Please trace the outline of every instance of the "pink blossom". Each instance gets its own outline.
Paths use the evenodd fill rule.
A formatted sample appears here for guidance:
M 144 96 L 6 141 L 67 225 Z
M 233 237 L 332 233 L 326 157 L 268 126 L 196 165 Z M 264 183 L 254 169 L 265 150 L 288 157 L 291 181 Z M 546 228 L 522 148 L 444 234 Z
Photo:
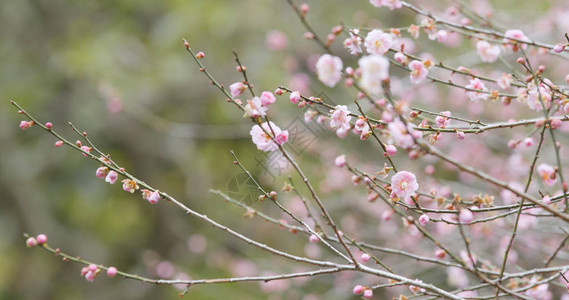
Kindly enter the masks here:
M 161 198 L 160 192 L 157 190 L 153 192 L 146 189 L 143 189 L 142 192 L 143 199 L 144 199 L 151 203 L 152 204 L 156 204 Z
M 475 78 L 471 80 L 470 79 L 470 84 L 465 87 L 473 90 L 477 90 L 487 92 L 488 90 L 480 79 L 476 78 Z M 471 101 L 482 100 L 487 100 L 489 96 L 489 94 L 476 91 L 467 91 L 466 93 L 468 97 L 469 97 Z
M 246 85 L 241 82 L 237 82 L 232 84 L 231 84 L 229 88 L 230 88 L 231 96 L 234 98 L 238 97 L 244 92 L 247 87 Z
M 349 122 L 351 118 L 350 113 L 345 105 L 337 105 L 334 110 L 330 110 L 331 116 L 330 126 L 335 129 L 340 130 L 345 130 L 345 131 L 349 130 L 351 126 Z
M 265 44 L 269 50 L 276 51 L 281 51 L 285 49 L 288 45 L 288 39 L 287 35 L 283 32 L 278 30 L 271 30 L 266 36 L 265 40 Z
M 520 43 L 511 39 L 514 39 L 529 42 L 529 40 L 524 34 L 521 30 L 513 29 L 505 31 L 505 37 L 503 41 L 505 43 L 504 46 L 505 47 L 514 51 L 518 51 L 519 48 L 518 43 Z M 527 49 L 527 44 L 522 44 L 522 47 L 524 50 Z M 515 44 L 510 44 L 513 42 Z
M 555 129 L 559 128 L 562 124 L 562 121 L 559 119 L 552 119 L 550 122 L 550 127 L 551 129 Z
M 257 97 L 253 97 L 251 100 L 247 100 L 247 103 L 244 108 L 245 114 L 245 116 L 247 116 L 255 118 L 259 117 L 263 117 L 265 116 L 268 109 L 267 107 L 263 106 L 261 98 Z
M 314 234 L 311 234 L 310 238 L 309 236 L 309 242 L 311 243 L 315 243 L 319 242 L 320 239 Z
M 316 68 L 319 80 L 325 85 L 329 87 L 333 87 L 340 81 L 341 77 L 341 73 L 343 66 L 342 60 L 338 57 L 327 54 L 323 54 L 318 60 L 316 64 Z
M 38 243 L 36 239 L 37 238 L 32 237 L 29 237 L 26 241 L 26 246 L 29 247 L 33 247 L 37 245 Z
M 394 54 L 394 60 L 399 63 L 405 66 L 406 65 L 409 63 L 409 59 L 406 55 L 401 52 L 396 52 L 398 53 Z
M 364 290 L 363 294 L 363 298 L 367 299 L 371 299 L 373 296 L 373 291 L 371 289 L 367 289 L 365 290 Z
M 406 171 L 401 171 L 393 175 L 391 179 L 391 187 L 396 196 L 403 199 L 407 199 L 411 197 L 416 191 L 419 187 L 416 178 L 414 174 Z
M 85 275 L 85 279 L 88 281 L 93 282 L 96 277 L 97 273 L 93 271 L 91 271 L 89 270 Z
M 562 44 L 558 44 L 554 47 L 553 51 L 557 53 L 560 53 L 564 51 L 565 47 L 566 46 Z
M 424 226 L 429 223 L 430 219 L 428 215 L 424 214 L 420 216 L 418 222 L 419 220 L 420 225 L 423 226 Z
M 408 31 L 413 38 L 416 39 L 419 37 L 420 33 L 420 27 L 413 24 L 411 24 L 408 29 Z
M 45 125 L 46 128 L 50 130 L 53 128 L 53 124 L 51 122 L 47 122 Z
M 556 178 L 556 172 L 554 168 L 549 165 L 545 164 L 539 164 L 537 168 L 537 172 L 543 181 L 543 183 L 547 186 L 552 186 L 555 184 Z
M 61 147 L 64 143 L 63 141 L 59 140 L 55 142 L 54 146 L 57 147 Z
M 250 133 L 253 142 L 259 150 L 266 151 L 273 151 L 278 149 L 278 143 L 282 145 L 288 138 L 288 130 L 283 131 L 277 126 L 272 122 L 266 122 L 261 124 L 261 126 L 257 125 L 254 125 L 251 130 Z M 275 143 L 269 134 L 274 134 L 276 135 L 275 139 L 277 143 Z
M 412 285 L 410 285 L 409 288 L 410 291 L 415 295 L 419 293 L 422 293 L 426 291 L 424 288 L 422 288 Z M 420 282 L 422 283 L 424 281 L 417 279 L 415 279 L 416 282 Z
M 101 178 L 105 178 L 107 175 L 109 171 L 108 167 L 99 167 L 96 171 L 96 177 Z
M 402 7 L 402 2 L 401 4 L 400 0 L 370 0 L 370 2 L 373 6 L 378 7 L 386 6 L 387 7 L 391 10 L 398 9 Z
M 542 198 L 542 202 L 546 204 L 550 204 L 551 202 L 551 197 L 548 195 L 547 195 Z
M 381 217 L 383 221 L 388 221 L 390 220 L 393 213 L 393 211 L 389 210 L 387 210 L 382 213 Z
M 387 145 L 385 147 L 386 149 L 386 153 L 390 156 L 394 156 L 396 154 L 397 150 L 397 148 L 393 145 Z
M 525 138 L 522 142 L 526 147 L 530 147 L 534 145 L 534 142 L 532 138 L 530 137 Z
M 359 32 L 359 29 L 354 29 L 349 32 L 350 37 L 346 39 L 343 43 L 344 47 L 350 50 L 350 54 L 355 55 L 357 55 L 362 52 L 361 43 L 362 45 L 362 38 L 358 36 Z
M 468 209 L 464 209 L 464 208 L 459 210 L 459 221 L 464 224 L 470 224 L 473 220 L 473 213 Z
M 47 236 L 44 234 L 39 234 L 36 238 L 36 239 L 38 243 L 38 244 L 42 245 L 47 243 Z
M 440 116 L 440 115 L 435 118 L 435 121 L 438 127 L 443 128 L 444 128 L 449 125 L 450 125 L 450 120 L 448 117 L 452 116 L 450 111 L 445 111 L 440 113 L 440 114 L 444 116 Z
M 548 289 L 549 285 L 547 284 L 540 284 L 525 291 L 525 295 L 537 300 L 548 300 L 552 299 L 553 295 L 552 294 Z M 538 281 L 535 278 L 530 281 L 530 285 L 534 285 L 532 284 Z
M 499 46 L 494 46 L 490 45 L 487 41 L 481 40 L 479 41 L 478 41 L 476 46 L 477 50 L 478 53 L 482 60 L 482 61 L 490 63 L 495 62 L 498 58 L 499 55 L 501 51 Z
M 301 99 L 300 93 L 297 91 L 290 93 L 290 101 L 295 104 L 299 102 Z
M 335 159 L 335 166 L 340 168 L 345 166 L 346 162 L 346 156 L 343 154 L 338 156 Z
M 504 73 L 497 81 L 498 86 L 502 89 L 505 90 L 510 88 L 511 84 L 511 82 L 512 74 L 506 74 Z
M 422 61 L 413 60 L 409 65 L 409 66 L 411 70 L 410 77 L 410 81 L 415 84 L 419 83 L 425 79 L 426 79 L 428 74 L 428 70 L 425 66 Z
M 443 259 L 446 255 L 446 251 L 442 249 L 437 249 L 435 252 L 435 256 L 439 259 Z
M 389 77 L 388 70 L 389 72 L 389 61 L 385 57 L 378 55 L 371 55 L 360 58 L 359 63 L 360 68 L 361 72 L 361 76 L 360 83 L 363 88 L 370 93 L 377 95 L 381 94 L 383 91 L 381 84 L 381 82 Z
M 26 130 L 35 124 L 34 123 L 33 121 L 21 121 L 19 126 L 22 130 Z
M 87 146 L 83 146 L 79 147 L 85 152 L 90 153 L 92 150 L 92 148 Z M 81 153 L 83 154 L 83 156 L 87 157 L 89 156 L 85 153 Z
M 125 179 L 121 181 L 123 184 L 122 188 L 124 189 L 122 190 L 132 193 L 134 193 L 139 187 L 136 181 L 129 179 Z
M 353 289 L 353 293 L 357 295 L 362 294 L 365 289 L 365 287 L 361 285 L 355 285 Z
M 366 48 L 367 52 L 371 54 L 382 55 L 389 51 L 394 42 L 393 36 L 389 33 L 385 33 L 381 30 L 375 29 L 368 33 L 364 41 L 364 45 Z
M 388 124 L 388 128 L 390 136 L 395 142 L 399 146 L 405 149 L 411 148 L 414 144 L 413 133 L 415 133 L 410 124 L 407 128 L 404 123 L 398 118 L 392 122 Z M 421 133 L 417 131 L 417 137 L 420 137 Z
M 528 92 L 528 96 L 526 102 L 529 108 L 538 112 L 542 110 L 544 105 L 546 109 L 549 109 L 551 102 L 551 96 L 548 90 L 545 87 L 541 86 L 538 88 L 533 88 Z
M 361 255 L 361 261 L 365 263 L 366 263 L 367 261 L 368 263 L 371 258 L 371 256 L 369 254 L 365 253 Z
M 114 184 L 118 178 L 118 173 L 114 171 L 111 170 L 107 175 L 105 179 L 105 181 L 111 184 Z
M 461 140 L 463 140 L 465 137 L 465 133 L 461 131 L 457 131 L 457 138 Z
M 117 272 L 117 269 L 116 268 L 111 266 L 107 270 L 107 276 L 112 277 L 116 276 Z
M 276 99 L 274 95 L 271 92 L 267 91 L 263 91 L 260 97 L 262 106 L 267 106 L 271 104 L 275 103 Z

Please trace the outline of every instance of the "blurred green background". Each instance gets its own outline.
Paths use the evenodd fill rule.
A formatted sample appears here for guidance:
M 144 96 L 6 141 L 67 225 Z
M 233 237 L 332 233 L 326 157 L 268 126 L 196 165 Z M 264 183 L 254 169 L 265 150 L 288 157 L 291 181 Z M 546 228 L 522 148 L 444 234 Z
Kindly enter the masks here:
M 273 91 L 281 84 L 300 88 L 313 82 L 306 91 L 331 93 L 314 78 L 309 67 L 322 52 L 315 43 L 303 39 L 304 30 L 285 0 L 96 1 L 50 0 L 45 1 L 20 0 L 0 2 L 0 170 L 0 299 L 156 299 L 177 298 L 180 290 L 100 275 L 92 284 L 80 276 L 81 265 L 62 262 L 45 251 L 25 248 L 23 233 L 48 235 L 50 245 L 68 253 L 131 273 L 154 278 L 212 278 L 307 270 L 254 248 L 191 217 L 164 201 L 154 206 L 141 199 L 139 193 L 132 195 L 95 177 L 96 163 L 67 148 L 53 148 L 54 138 L 35 127 L 23 132 L 17 127 L 21 118 L 8 102 L 13 99 L 43 122 L 52 121 L 57 130 L 71 140 L 76 139 L 67 122 L 87 132 L 96 145 L 132 174 L 211 218 L 267 244 L 302 256 L 315 250 L 306 248 L 306 237 L 291 235 L 257 219 L 250 220 L 243 217 L 244 211 L 207 192 L 212 188 L 227 192 L 244 179 L 229 153 L 232 148 L 245 165 L 260 177 L 265 186 L 279 191 L 286 177 L 275 178 L 262 169 L 265 158 L 249 140 L 251 123 L 215 89 L 198 69 L 182 45 L 182 38 L 187 38 L 193 50 L 206 52 L 203 62 L 218 81 L 227 85 L 243 79 L 236 71 L 231 50 L 237 50 L 257 91 Z M 191 287 L 188 299 L 343 299 L 351 296 L 351 274 L 336 277 L 324 276 L 309 281 L 293 280 L 262 287 L 257 283 L 224 284 Z M 341 20 L 353 26 L 403 26 L 415 21 L 412 15 L 398 11 L 374 10 L 367 1 L 313 0 L 309 19 L 323 38 Z M 342 186 L 322 173 L 322 160 L 327 167 L 342 148 L 328 143 L 335 139 L 316 126 L 310 128 L 313 138 L 309 146 L 299 149 L 299 158 L 309 174 L 324 195 L 333 194 L 335 185 Z M 302 118 L 302 113 L 283 96 L 271 110 L 273 120 L 283 128 Z M 377 158 L 377 150 L 372 143 L 361 144 L 355 136 L 342 146 Z M 267 45 L 267 36 L 274 29 L 288 35 L 288 43 L 281 50 Z M 356 94 L 340 86 L 331 99 L 338 104 L 347 104 Z M 279 217 L 280 213 L 274 207 L 255 201 L 254 197 L 246 203 Z M 345 207 L 330 201 L 331 213 L 343 216 Z M 341 220 L 345 228 L 360 221 L 352 214 Z M 365 189 L 346 193 L 365 199 Z M 334 47 L 341 50 L 341 40 Z M 342 49 L 342 57 L 350 56 Z

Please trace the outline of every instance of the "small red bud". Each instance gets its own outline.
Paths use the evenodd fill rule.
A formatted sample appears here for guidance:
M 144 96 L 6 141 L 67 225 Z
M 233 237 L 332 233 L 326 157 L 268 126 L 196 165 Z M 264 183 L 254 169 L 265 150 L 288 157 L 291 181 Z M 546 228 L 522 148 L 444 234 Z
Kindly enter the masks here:
M 53 128 L 53 124 L 51 122 L 47 122 L 45 125 L 46 128 L 48 129 L 52 129 Z
M 189 49 L 190 46 L 188 42 L 186 41 L 184 41 L 184 47 L 187 49 Z
M 205 54 L 204 53 L 200 51 L 200 52 L 197 53 L 196 56 L 197 59 L 201 59 L 205 57 Z

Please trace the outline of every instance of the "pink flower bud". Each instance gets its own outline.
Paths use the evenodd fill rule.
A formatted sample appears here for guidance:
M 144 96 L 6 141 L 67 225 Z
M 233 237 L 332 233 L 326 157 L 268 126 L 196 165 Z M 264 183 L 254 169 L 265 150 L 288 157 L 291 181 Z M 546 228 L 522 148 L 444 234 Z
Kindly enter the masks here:
M 107 270 L 107 276 L 112 277 L 116 276 L 117 272 L 117 269 L 114 267 L 109 267 Z
M 442 249 L 437 249 L 435 252 L 435 256 L 439 259 L 444 259 L 442 258 L 446 257 L 446 251 Z
M 36 239 L 38 243 L 38 244 L 42 245 L 47 243 L 47 236 L 44 234 L 39 234 L 36 238 Z
M 146 200 L 152 204 L 156 204 L 161 198 L 160 192 L 157 190 L 155 191 L 150 193 L 146 199 Z
M 550 127 L 551 129 L 555 129 L 559 128 L 562 124 L 562 121 L 559 119 L 552 119 L 550 122 Z
M 99 269 L 98 268 L 95 264 L 91 264 L 88 266 L 89 270 L 90 271 L 95 272 Z
M 319 239 L 316 235 L 312 234 L 309 238 L 309 242 L 312 243 L 316 243 L 320 240 Z
M 344 154 L 340 155 L 335 158 L 335 166 L 341 168 L 345 166 L 346 162 L 346 158 Z
M 290 101 L 295 104 L 298 103 L 301 99 L 300 95 L 298 91 L 297 91 L 290 93 Z
M 45 125 L 46 128 L 48 129 L 52 129 L 53 128 L 53 124 L 51 122 L 47 122 Z
M 522 142 L 526 147 L 530 147 L 534 145 L 534 142 L 532 138 L 530 137 L 525 138 Z
M 520 57 L 515 61 L 519 64 L 525 64 L 525 59 L 521 57 Z
M 233 98 L 238 97 L 244 92 L 247 87 L 246 85 L 245 85 L 241 82 L 238 82 L 231 84 L 229 88 L 230 88 L 231 95 Z
M 275 137 L 275 142 L 280 145 L 282 145 L 288 141 L 288 139 L 289 135 L 288 130 L 286 130 L 282 132 Z
M 390 220 L 393 213 L 391 210 L 388 210 L 383 212 L 381 217 L 383 221 L 388 221 Z
M 279 88 L 278 87 L 275 91 L 275 94 L 279 96 L 283 95 L 284 91 Z
M 204 53 L 200 51 L 200 52 L 197 53 L 196 56 L 197 59 L 201 59 L 205 57 L 205 54 Z
M 300 7 L 301 14 L 304 16 L 309 12 L 310 8 L 308 4 L 307 3 L 303 3 Z
M 81 146 L 81 150 L 86 151 L 84 152 L 90 153 L 92 150 L 92 148 L 87 146 Z M 89 156 L 85 153 L 81 153 L 83 154 L 83 156 L 87 157 Z
M 114 171 L 110 171 L 107 175 L 105 179 L 105 181 L 111 184 L 114 184 L 118 178 L 118 173 Z
M 473 220 L 473 214 L 470 210 L 466 209 L 461 209 L 459 213 L 459 221 L 462 223 L 466 224 L 470 224 Z
M 361 255 L 361 261 L 365 263 L 367 263 L 371 258 L 371 256 L 369 254 L 365 253 Z
M 419 220 L 419 222 L 421 226 L 425 226 L 428 222 L 429 224 L 430 219 L 428 215 L 424 214 L 420 216 L 418 222 Z
M 183 44 L 186 49 L 188 49 L 190 46 L 190 44 L 186 41 L 185 40 Z
M 88 271 L 89 273 L 89 269 L 86 265 L 86 267 L 83 267 L 81 270 L 81 276 L 85 276 L 87 273 Z
M 108 167 L 99 167 L 96 171 L 96 177 L 101 178 L 105 178 L 107 175 L 109 171 Z
M 276 98 L 275 97 L 271 92 L 265 91 L 261 93 L 261 102 L 262 106 L 267 106 L 276 102 Z
M 553 51 L 557 53 L 560 53 L 564 51 L 565 47 L 566 46 L 562 44 L 558 44 L 554 47 Z
M 21 121 L 19 126 L 22 130 L 26 130 L 31 127 L 34 123 L 33 121 Z
M 31 237 L 26 240 L 26 246 L 29 247 L 33 247 L 37 245 L 38 243 L 36 239 L 37 238 Z
M 358 295 L 362 293 L 365 289 L 365 287 L 361 285 L 355 285 L 353 289 L 353 293 Z
M 96 276 L 96 272 L 90 271 L 90 270 L 86 273 L 85 278 L 86 280 L 92 282 L 93 282 Z
M 64 143 L 63 141 L 59 140 L 60 141 L 56 141 L 54 145 L 56 147 L 61 147 Z
M 387 145 L 386 148 L 386 153 L 390 156 L 394 156 L 396 153 L 397 152 L 397 148 L 393 145 Z
M 367 299 L 371 299 L 373 296 L 373 291 L 370 289 L 366 289 L 363 293 L 363 298 Z
M 457 133 L 456 134 L 458 139 L 463 140 L 465 137 L 465 133 L 461 131 L 457 131 Z
M 345 70 L 347 76 L 354 76 L 354 69 L 351 67 L 347 67 Z
M 551 203 L 551 199 L 549 195 L 547 195 L 542 198 L 542 202 L 546 204 L 550 204 Z

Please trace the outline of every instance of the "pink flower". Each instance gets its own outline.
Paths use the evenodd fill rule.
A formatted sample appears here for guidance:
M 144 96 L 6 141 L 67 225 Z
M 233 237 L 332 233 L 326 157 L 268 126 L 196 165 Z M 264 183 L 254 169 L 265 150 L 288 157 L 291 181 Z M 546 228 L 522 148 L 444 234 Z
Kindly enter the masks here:
M 57 147 L 61 147 L 64 143 L 63 141 L 59 140 L 55 142 L 54 146 Z
M 473 213 L 468 209 L 461 209 L 459 212 L 459 221 L 464 224 L 468 224 L 472 222 L 473 218 Z
M 477 50 L 478 53 L 482 60 L 482 61 L 490 63 L 495 62 L 498 58 L 499 55 L 501 51 L 499 46 L 494 46 L 490 45 L 487 41 L 481 40 L 479 41 L 478 41 L 476 46 Z
M 556 172 L 554 168 L 549 165 L 545 164 L 539 164 L 537 168 L 537 172 L 543 181 L 543 183 L 547 186 L 552 186 L 555 184 L 556 178 Z
M 117 269 L 116 268 L 111 266 L 107 270 L 107 276 L 112 277 L 116 276 L 117 272 Z
M 229 88 L 230 88 L 231 96 L 234 98 L 238 97 L 244 92 L 247 87 L 246 85 L 241 82 L 237 82 L 232 84 L 231 84 Z
M 361 285 L 355 285 L 353 289 L 353 293 L 357 295 L 362 294 L 365 289 L 365 287 Z
M 262 106 L 267 106 L 271 104 L 275 103 L 276 99 L 274 95 L 271 92 L 265 91 L 261 93 L 261 102 Z
M 465 133 L 461 131 L 457 131 L 457 138 L 461 140 L 463 140 L 465 137 Z
M 422 133 L 413 129 L 409 123 L 407 128 L 404 123 L 398 118 L 392 122 L 388 124 L 388 129 L 391 137 L 395 142 L 399 146 L 405 149 L 411 148 L 414 144 L 414 137 L 418 138 L 422 137 Z
M 331 119 L 330 124 L 331 127 L 337 130 L 345 130 L 345 131 L 349 130 L 351 126 L 349 122 L 351 118 L 350 113 L 345 105 L 337 105 L 334 110 L 330 111 L 331 115 Z
M 268 109 L 267 107 L 263 106 L 261 98 L 257 97 L 253 97 L 253 99 L 249 100 L 247 100 L 247 103 L 244 108 L 245 114 L 244 116 L 247 116 L 255 118 L 259 117 L 263 117 L 265 116 Z
M 426 291 L 424 288 L 422 288 L 412 285 L 410 285 L 409 288 L 410 291 L 415 295 L 419 293 L 422 293 Z M 423 283 L 422 282 L 422 281 L 418 279 L 415 279 L 415 281 Z
M 402 7 L 402 2 L 401 4 L 400 0 L 370 0 L 370 2 L 373 6 L 378 7 L 386 6 L 386 7 L 390 8 L 390 10 L 398 9 Z
M 361 255 L 361 261 L 365 263 L 369 261 L 371 258 L 371 256 L 369 254 L 365 253 Z
M 373 296 L 373 291 L 370 289 L 366 289 L 363 293 L 363 298 L 367 299 L 371 299 Z
M 363 88 L 370 93 L 377 95 L 381 94 L 383 91 L 381 84 L 381 82 L 389 77 L 388 70 L 389 72 L 389 61 L 385 57 L 378 55 L 371 55 L 360 58 L 359 63 L 360 68 L 361 72 L 361 76 L 360 83 Z
M 525 291 L 525 295 L 537 300 L 551 300 L 553 296 L 552 297 L 552 293 L 548 290 L 548 284 L 540 284 Z M 530 282 L 529 284 L 532 285 L 537 281 L 534 277 Z
M 36 239 L 37 238 L 32 237 L 29 237 L 26 241 L 26 246 L 29 247 L 33 247 L 37 245 L 38 243 Z
M 500 88 L 504 90 L 509 89 L 511 85 L 511 81 L 512 75 L 510 74 L 504 74 L 498 79 L 497 83 Z
M 419 37 L 420 33 L 420 27 L 413 24 L 411 24 L 408 29 L 409 34 L 415 39 L 417 39 Z
M 344 154 L 337 156 L 335 159 L 335 166 L 340 167 L 340 168 L 345 166 L 346 162 L 346 156 Z
M 410 77 L 410 81 L 415 84 L 419 83 L 425 79 L 426 79 L 428 74 L 428 70 L 425 66 L 421 61 L 413 60 L 409 65 L 409 66 L 411 70 Z
M 566 46 L 562 44 L 558 44 L 554 47 L 553 51 L 557 53 L 560 53 L 564 51 L 565 47 Z
M 46 128 L 51 130 L 53 128 L 53 124 L 51 122 L 47 122 L 45 125 Z
M 435 121 L 438 127 L 443 128 L 444 128 L 449 125 L 450 125 L 450 120 L 448 117 L 452 116 L 450 111 L 445 111 L 440 113 L 444 116 L 440 116 L 440 115 L 435 118 Z
M 428 222 L 429 224 L 430 219 L 428 215 L 424 214 L 420 216 L 418 222 L 419 220 L 419 222 L 421 226 L 425 226 Z
M 105 179 L 105 181 L 111 184 L 114 184 L 118 178 L 118 173 L 114 171 L 110 171 L 107 175 Z
M 157 190 L 153 192 L 146 189 L 143 189 L 142 192 L 143 199 L 144 199 L 151 203 L 152 204 L 156 204 L 161 198 L 160 192 Z
M 439 259 L 443 259 L 446 255 L 446 251 L 442 249 L 437 249 L 435 252 L 435 256 Z
M 81 146 L 81 148 L 80 146 L 81 150 L 86 151 L 84 152 L 90 153 L 92 150 L 92 148 L 87 146 Z M 89 156 L 85 153 L 81 153 L 83 154 L 83 156 L 87 157 Z
M 277 143 L 281 144 L 287 141 L 288 137 L 288 130 L 283 131 L 277 126 L 272 122 L 266 122 L 261 125 L 254 125 L 251 130 L 250 135 L 252 136 L 252 140 L 259 150 L 266 151 L 273 151 L 278 149 Z M 277 142 L 276 144 L 271 137 L 272 133 L 276 135 L 275 139 Z
M 136 181 L 129 179 L 125 179 L 121 181 L 123 184 L 122 188 L 124 189 L 122 190 L 132 193 L 134 193 L 139 187 Z
M 316 68 L 319 80 L 325 85 L 329 87 L 333 87 L 340 81 L 341 77 L 341 73 L 343 66 L 342 60 L 338 57 L 327 54 L 323 54 L 318 60 L 316 64 Z
M 34 123 L 33 121 L 21 121 L 19 126 L 22 130 L 26 130 L 35 124 Z
M 362 45 L 362 38 L 358 36 L 359 32 L 359 29 L 354 29 L 349 32 L 350 37 L 346 39 L 343 43 L 344 47 L 350 50 L 350 54 L 355 55 L 357 55 L 362 52 L 361 43 Z
M 534 145 L 534 142 L 532 138 L 530 137 L 525 138 L 522 142 L 526 147 L 530 147 Z
M 99 167 L 96 171 L 96 177 L 101 178 L 105 178 L 107 175 L 109 171 L 108 167 Z
M 368 53 L 373 54 L 380 55 L 384 55 L 390 49 L 394 42 L 392 35 L 388 33 L 384 33 L 382 30 L 376 29 L 369 32 L 364 40 L 364 44 Z
M 315 243 L 319 242 L 320 239 L 314 234 L 311 234 L 310 238 L 309 236 L 309 242 L 311 243 Z
M 484 91 L 484 92 L 488 91 L 484 84 L 480 79 L 476 78 L 471 80 L 470 79 L 470 84 L 466 86 L 466 88 L 474 90 Z M 466 93 L 468 97 L 469 97 L 471 101 L 482 100 L 487 100 L 489 96 L 489 94 L 476 91 L 467 91 Z
M 521 30 L 511 29 L 513 30 L 507 30 L 505 33 L 505 37 L 503 41 L 505 43 L 504 46 L 505 47 L 514 51 L 518 51 L 519 48 L 518 43 L 520 43 L 511 39 L 514 39 L 529 42 L 529 40 L 524 34 Z M 522 44 L 522 48 L 525 50 L 527 48 L 527 44 Z M 515 44 L 510 44 L 513 42 Z
M 409 172 L 405 171 L 401 171 L 393 175 L 391 179 L 391 187 L 394 194 L 398 197 L 404 199 L 410 198 L 416 191 L 419 187 L 415 175 Z
M 299 102 L 301 99 L 300 93 L 297 91 L 290 93 L 290 101 L 295 104 Z
M 551 203 L 551 199 L 549 195 L 547 195 L 542 198 L 542 202 L 546 204 L 550 204 Z
M 288 38 L 286 34 L 281 31 L 277 30 L 272 30 L 266 35 L 265 44 L 269 50 L 276 51 L 281 51 L 285 49 L 288 45 Z
M 529 108 L 538 112 L 542 110 L 543 106 L 547 109 L 549 109 L 551 102 L 551 96 L 548 90 L 540 85 L 539 90 L 535 87 L 528 92 L 528 96 L 526 102 Z
M 394 60 L 399 63 L 405 66 L 406 65 L 409 63 L 409 59 L 406 55 L 401 52 L 398 52 L 394 54 Z
M 390 156 L 394 156 L 396 154 L 397 150 L 397 148 L 393 145 L 388 145 L 384 148 L 386 148 L 386 153 Z
M 93 271 L 91 271 L 89 270 L 85 275 L 85 279 L 88 281 L 93 282 L 96 277 L 97 273 Z
M 42 245 L 47 243 L 47 236 L 44 234 L 39 234 L 36 238 L 36 239 L 38 243 L 38 244 Z

